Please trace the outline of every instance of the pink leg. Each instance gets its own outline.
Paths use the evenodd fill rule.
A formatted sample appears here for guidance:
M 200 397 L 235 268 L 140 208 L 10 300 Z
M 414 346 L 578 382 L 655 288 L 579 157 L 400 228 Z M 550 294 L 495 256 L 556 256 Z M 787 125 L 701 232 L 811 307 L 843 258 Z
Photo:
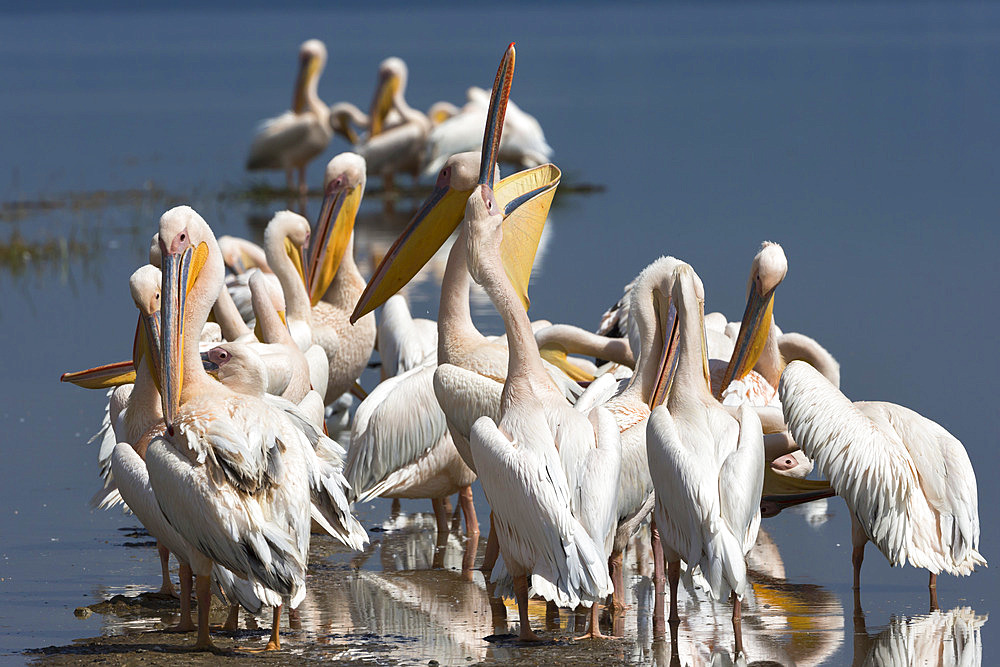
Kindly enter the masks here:
M 680 560 L 670 562 L 667 566 L 667 577 L 669 585 L 671 601 L 669 621 L 672 625 L 679 623 L 678 602 L 678 597 L 677 592 L 680 573 Z
M 528 612 L 528 586 L 526 576 L 522 575 L 513 578 L 513 583 L 519 612 L 520 628 L 519 639 L 522 641 L 540 641 L 541 639 L 531 630 Z
M 211 581 L 209 576 L 204 576 L 200 575 L 196 577 L 196 596 L 198 608 L 197 639 L 193 650 L 200 651 L 211 651 L 215 649 L 209 634 L 209 621 L 211 602 Z
M 735 652 L 738 656 L 743 653 L 743 649 L 741 623 L 741 602 L 734 591 L 731 596 L 733 607 L 732 621 L 734 630 L 735 642 Z
M 466 536 L 472 539 L 478 539 L 479 531 L 478 521 L 475 508 L 471 486 L 463 487 L 459 492 L 459 503 L 465 518 L 466 532 Z
M 623 553 L 619 551 L 614 551 L 609 558 L 609 570 L 614 588 L 611 604 L 612 616 L 620 615 L 625 610 L 624 593 L 623 558 Z
M 490 532 L 487 541 L 483 562 L 480 568 L 488 581 L 493 568 L 499 556 L 499 548 L 498 541 L 493 524 L 493 515 L 491 511 L 490 518 Z
M 169 569 L 169 557 L 170 553 L 169 549 L 158 542 L 157 547 L 161 568 L 162 583 L 158 593 L 164 595 L 176 597 L 177 594 L 171 581 Z
M 653 625 L 653 639 L 665 637 L 666 627 L 664 619 L 665 594 L 664 589 L 665 582 L 663 550 L 655 520 L 650 523 L 650 530 L 654 562 L 654 602 Z

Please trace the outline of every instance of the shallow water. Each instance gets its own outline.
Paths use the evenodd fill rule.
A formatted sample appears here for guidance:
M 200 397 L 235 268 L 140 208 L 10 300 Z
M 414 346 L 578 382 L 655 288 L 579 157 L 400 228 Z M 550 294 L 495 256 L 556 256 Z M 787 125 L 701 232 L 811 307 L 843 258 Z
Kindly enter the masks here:
M 286 108 L 298 42 L 313 35 L 326 39 L 332 57 L 319 91 L 324 100 L 369 103 L 378 61 L 393 53 L 410 63 L 409 101 L 421 109 L 440 99 L 460 100 L 467 85 L 489 86 L 502 47 L 516 38 L 519 57 L 512 98 L 541 121 L 568 184 L 605 185 L 600 193 L 558 195 L 531 294 L 532 316 L 593 327 L 627 282 L 660 253 L 690 261 L 705 282 L 709 309 L 740 317 L 749 262 L 762 239 L 781 241 L 791 265 L 774 310 L 780 327 L 813 335 L 839 359 L 848 397 L 897 401 L 938 421 L 965 443 L 979 478 L 985 558 L 1000 553 L 990 511 L 1000 500 L 990 474 L 998 465 L 997 361 L 996 158 L 1000 104 L 1000 6 L 811 5 L 714 6 L 448 9 L 268 13 L 258 10 L 4 13 L 0 26 L 0 123 L 6 160 L 0 173 L 0 377 L 0 444 L 7 467 L 0 493 L 0 655 L 9 660 L 36 659 L 19 651 L 125 630 L 120 620 L 100 614 L 78 619 L 73 611 L 117 593 L 155 589 L 159 575 L 155 549 L 125 546 L 134 519 L 85 507 L 97 484 L 94 449 L 83 444 L 99 425 L 103 396 L 57 383 L 59 373 L 128 356 L 135 320 L 125 281 L 144 256 L 159 214 L 176 203 L 191 203 L 221 233 L 256 237 L 280 202 L 245 197 L 252 185 L 283 179 L 245 175 L 241 165 L 255 122 Z M 927 615 L 926 572 L 893 568 L 870 546 L 863 572 L 864 627 L 857 626 L 850 584 L 850 527 L 844 504 L 834 498 L 826 516 L 786 513 L 764 522 L 784 570 L 756 580 L 757 599 L 747 615 L 749 659 L 791 664 L 877 664 L 890 651 L 920 648 L 906 634 L 934 637 L 949 650 L 980 651 L 986 665 L 997 650 L 977 633 L 1000 590 L 995 568 L 938 582 L 942 613 Z M 648 577 L 636 574 L 626 641 L 594 650 L 561 644 L 531 649 L 485 641 L 481 587 L 433 564 L 432 544 L 408 545 L 399 531 L 371 535 L 383 542 L 356 573 L 347 555 L 314 558 L 313 610 L 303 610 L 303 630 L 287 639 L 306 655 L 378 661 L 540 662 L 595 652 L 626 664 L 670 659 L 670 645 L 653 645 L 648 628 Z M 676 644 L 682 664 L 706 664 L 731 647 L 727 610 L 696 599 Z M 393 239 L 416 200 L 403 198 L 388 217 L 379 198 L 368 198 L 358 222 L 358 252 L 367 257 Z M 434 276 L 409 290 L 416 314 L 437 312 Z M 389 503 L 381 501 L 358 508 L 366 528 L 388 520 Z M 479 302 L 476 316 L 486 331 L 501 328 L 488 303 Z M 454 565 L 462 544 L 449 544 L 444 563 Z M 429 509 L 417 502 L 403 503 L 408 516 Z

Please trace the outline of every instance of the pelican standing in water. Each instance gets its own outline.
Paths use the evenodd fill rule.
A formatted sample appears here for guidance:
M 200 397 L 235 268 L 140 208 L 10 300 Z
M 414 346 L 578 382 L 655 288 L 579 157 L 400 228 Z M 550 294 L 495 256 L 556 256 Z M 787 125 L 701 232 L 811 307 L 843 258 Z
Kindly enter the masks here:
M 294 191 L 293 172 L 298 170 L 298 190 L 301 195 L 307 194 L 306 165 L 325 150 L 333 134 L 330 122 L 330 110 L 318 95 L 318 82 L 327 61 L 327 49 L 321 40 L 309 39 L 300 46 L 299 59 L 299 70 L 295 84 L 292 108 L 279 116 L 264 121 L 255 136 L 245 165 L 248 170 L 285 170 L 287 190 Z
M 671 601 L 670 622 L 678 622 L 677 593 L 681 559 L 687 563 L 689 573 L 699 565 L 714 598 L 723 599 L 731 593 L 736 651 L 742 653 L 740 602 L 748 586 L 745 556 L 755 543 L 760 522 L 760 500 L 763 483 L 764 448 L 760 420 L 749 406 L 741 406 L 738 419 L 733 419 L 712 395 L 704 330 L 704 287 L 690 266 L 682 263 L 675 270 L 671 300 L 677 314 L 673 326 L 676 338 L 676 360 L 664 359 L 647 428 L 647 444 L 650 472 L 656 492 L 654 515 L 667 562 Z M 665 407 L 659 403 L 664 393 L 668 394 Z
M 375 317 L 373 313 L 353 321 L 350 315 L 365 287 L 365 282 L 354 260 L 354 225 L 366 185 L 365 160 L 355 153 L 344 152 L 331 159 L 326 168 L 324 184 L 324 198 L 310 249 L 306 283 L 310 299 L 313 341 L 326 351 L 329 367 L 325 403 L 329 405 L 353 387 L 367 365 L 374 348 L 376 333 Z
M 469 302 L 470 279 L 466 259 L 468 249 L 466 225 L 462 224 L 462 212 L 477 183 L 485 161 L 496 179 L 496 158 L 503 119 L 504 99 L 508 93 L 510 81 L 502 76 L 503 64 L 494 83 L 495 108 L 489 116 L 484 139 L 484 154 L 466 153 L 452 156 L 441 171 L 433 191 L 383 259 L 358 302 L 352 318 L 362 317 L 387 300 L 412 278 L 458 226 L 460 233 L 449 254 L 441 288 L 441 299 L 438 321 L 438 367 L 434 372 L 434 390 L 449 432 L 464 465 L 473 471 L 475 467 L 468 441 L 473 421 L 485 414 L 498 420 L 502 383 L 507 374 L 508 351 L 504 342 L 488 339 L 477 330 L 472 320 Z M 552 164 L 510 176 L 497 184 L 495 193 L 506 209 L 509 204 L 515 209 L 521 197 L 541 188 L 551 197 L 555 190 L 550 185 L 558 180 L 558 171 Z M 406 448 L 389 454 L 364 454 L 367 462 L 394 460 L 403 465 L 417 464 L 432 447 L 448 445 L 438 435 L 438 440 L 426 441 L 416 437 L 400 437 L 382 443 L 369 439 L 375 448 L 395 448 L 405 444 Z M 549 367 L 553 380 L 567 396 L 579 396 L 580 387 L 554 367 Z M 471 489 L 463 488 L 460 495 L 469 533 L 479 532 L 469 521 L 475 518 Z M 490 570 L 496 557 L 495 536 L 491 536 L 483 568 Z M 514 275 L 517 283 L 526 287 L 530 274 L 522 271 L 533 263 L 533 254 Z M 377 471 L 378 467 L 369 464 L 363 475 Z M 396 418 L 394 411 L 382 411 L 389 420 Z M 414 383 L 426 371 L 413 372 Z M 523 229 L 511 234 L 510 239 L 528 231 Z M 506 58 L 513 60 L 513 47 Z M 547 208 L 536 209 L 544 216 Z M 426 404 L 434 404 L 434 399 L 429 397 Z
M 210 566 L 212 561 L 248 578 L 267 603 L 276 605 L 275 620 L 268 649 L 279 648 L 280 596 L 288 596 L 293 609 L 303 597 L 313 495 L 327 493 L 320 465 L 309 461 L 315 454 L 305 435 L 281 411 L 254 397 L 237 394 L 209 376 L 202 367 L 197 338 L 184 333 L 201 330 L 224 282 L 224 267 L 215 237 L 205 221 L 193 210 L 183 205 L 167 212 L 161 217 L 159 235 L 163 266 L 162 309 L 162 402 L 166 432 L 147 448 L 147 468 L 157 502 L 169 522 L 205 559 L 193 564 L 198 602 L 198 650 L 213 647 L 208 632 Z
M 872 541 L 894 567 L 908 561 L 915 567 L 928 569 L 932 606 L 936 608 L 936 577 L 942 571 L 955 575 L 969 575 L 977 565 L 987 565 L 978 549 L 980 532 L 976 477 L 963 444 L 940 425 L 907 408 L 888 402 L 851 402 L 819 372 L 803 361 L 794 361 L 786 367 L 778 387 L 786 421 L 793 436 L 806 455 L 813 460 L 851 510 L 854 578 L 854 589 L 860 588 L 860 573 L 866 542 Z
M 357 147 L 358 153 L 364 158 L 368 171 L 383 178 L 384 189 L 393 189 L 393 175 L 398 172 L 411 173 L 415 179 L 419 176 L 428 134 L 431 129 L 431 122 L 425 114 L 409 105 L 404 98 L 408 74 L 407 66 L 400 58 L 392 57 L 383 61 L 379 67 L 377 86 L 369 116 L 370 132 L 366 141 Z M 385 125 L 391 111 L 395 111 L 399 116 L 399 120 L 389 127 Z
M 501 397 L 501 417 L 498 425 L 487 415 L 474 422 L 470 439 L 472 454 L 494 514 L 494 524 L 507 570 L 512 574 L 520 615 L 522 640 L 536 640 L 527 615 L 528 575 L 535 591 L 547 599 L 571 606 L 581 603 L 591 605 L 590 637 L 600 637 L 596 601 L 613 590 L 606 565 L 616 522 L 618 475 L 621 458 L 620 436 L 613 418 L 605 409 L 598 407 L 589 419 L 569 406 L 544 369 L 525 308 L 526 294 L 517 291 L 506 274 L 500 252 L 503 216 L 490 187 L 483 183 L 472 193 L 467 206 L 469 269 L 474 279 L 484 287 L 505 322 L 509 348 L 508 372 Z

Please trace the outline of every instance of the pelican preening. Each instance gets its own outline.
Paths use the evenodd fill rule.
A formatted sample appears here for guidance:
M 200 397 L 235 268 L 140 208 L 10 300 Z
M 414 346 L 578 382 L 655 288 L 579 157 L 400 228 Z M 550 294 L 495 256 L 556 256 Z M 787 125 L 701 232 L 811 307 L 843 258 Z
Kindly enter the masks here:
M 794 361 L 785 368 L 779 387 L 784 413 L 793 437 L 847 503 L 851 512 L 854 576 L 854 587 L 858 589 L 865 544 L 871 540 L 893 565 L 909 564 L 930 571 L 929 585 L 936 608 L 936 576 L 942 571 L 955 575 L 969 575 L 977 565 L 986 565 L 986 560 L 978 551 L 980 530 L 976 478 L 963 444 L 941 426 L 911 410 L 889 402 L 851 402 L 819 372 L 803 361 Z
M 760 421 L 748 406 L 742 406 L 736 421 L 712 397 L 704 330 L 704 287 L 690 266 L 681 263 L 674 271 L 671 300 L 676 310 L 676 362 L 664 361 L 658 387 L 670 386 L 665 405 L 654 407 L 649 418 L 647 440 L 650 471 L 656 491 L 655 517 L 664 549 L 671 594 L 671 621 L 677 621 L 677 587 L 681 559 L 687 563 L 689 574 L 697 565 L 709 584 L 713 596 L 722 599 L 731 594 L 734 603 L 733 620 L 737 653 L 742 652 L 740 602 L 747 586 L 745 555 L 755 543 L 760 521 L 760 499 L 763 486 L 764 447 Z M 672 369 L 672 379 L 666 380 L 662 376 Z

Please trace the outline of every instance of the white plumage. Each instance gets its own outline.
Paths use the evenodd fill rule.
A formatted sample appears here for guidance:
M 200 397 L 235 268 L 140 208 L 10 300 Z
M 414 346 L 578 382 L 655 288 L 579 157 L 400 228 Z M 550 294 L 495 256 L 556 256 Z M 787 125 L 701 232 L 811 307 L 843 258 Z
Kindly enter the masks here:
M 793 437 L 847 503 L 857 524 L 893 565 L 910 564 L 936 574 L 942 571 L 963 576 L 987 562 L 978 551 L 980 529 L 975 473 L 962 443 L 936 423 L 904 407 L 884 402 L 851 402 L 811 365 L 796 360 L 787 366 L 778 385 L 785 416 Z M 854 545 L 863 549 L 864 539 Z
M 479 149 L 482 144 L 482 136 L 490 101 L 490 93 L 478 87 L 470 87 L 467 91 L 467 102 L 456 114 L 431 128 L 427 141 L 424 174 L 429 176 L 442 168 L 449 157 L 455 154 Z M 521 110 L 513 101 L 508 101 L 498 156 L 499 161 L 513 162 L 524 169 L 549 162 L 553 151 L 546 141 L 541 126 L 535 118 Z

